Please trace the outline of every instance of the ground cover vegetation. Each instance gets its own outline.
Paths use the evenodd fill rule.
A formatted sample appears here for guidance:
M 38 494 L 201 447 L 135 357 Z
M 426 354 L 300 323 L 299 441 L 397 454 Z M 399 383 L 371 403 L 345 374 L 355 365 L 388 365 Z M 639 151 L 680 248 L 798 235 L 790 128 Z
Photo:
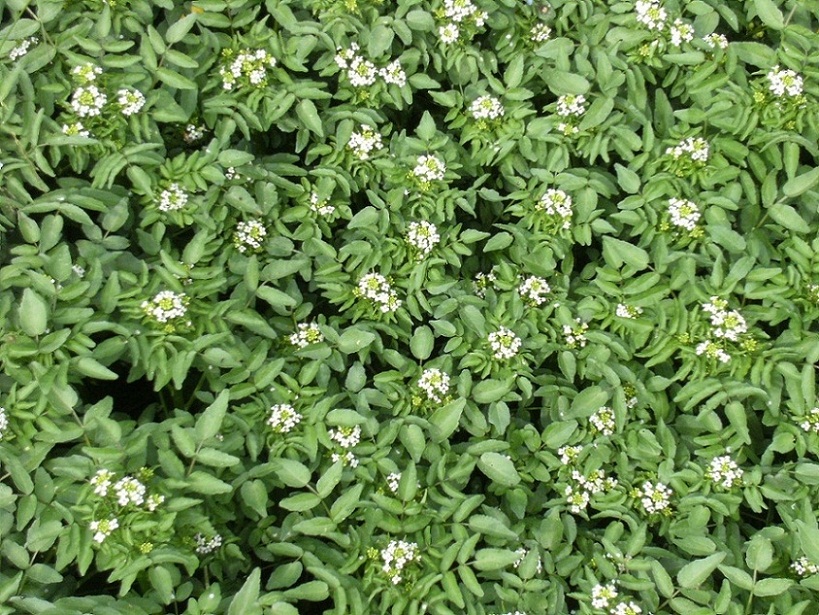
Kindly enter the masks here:
M 0 48 L 0 615 L 222 614 L 591 615 L 819 614 L 819 401 L 816 396 L 819 305 L 819 3 L 815 0 L 194 0 L 2 0 Z

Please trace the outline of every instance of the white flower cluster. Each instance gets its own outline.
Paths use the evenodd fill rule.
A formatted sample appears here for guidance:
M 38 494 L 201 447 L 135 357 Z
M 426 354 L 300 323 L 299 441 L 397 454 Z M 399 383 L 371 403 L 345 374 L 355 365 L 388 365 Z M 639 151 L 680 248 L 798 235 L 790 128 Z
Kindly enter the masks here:
M 361 132 L 353 132 L 346 146 L 354 153 L 356 157 L 363 161 L 369 159 L 372 152 L 377 151 L 383 148 L 382 135 L 371 128 L 363 124 L 360 127 Z
M 159 323 L 165 324 L 185 317 L 187 313 L 188 297 L 183 293 L 176 293 L 166 290 L 158 293 L 149 301 L 142 301 L 141 308 L 146 316 Z
M 399 472 L 395 472 L 390 474 L 386 477 L 386 481 L 388 489 L 393 493 L 397 493 L 402 474 Z
M 694 29 L 692 25 L 683 21 L 684 20 L 677 18 L 673 23 L 670 29 L 671 41 L 672 45 L 679 47 L 684 42 L 691 42 L 694 37 Z
M 24 39 L 15 47 L 11 49 L 8 55 L 10 60 L 15 61 L 27 54 L 32 46 L 40 42 L 37 37 L 29 37 Z
M 120 526 L 117 518 L 113 517 L 109 519 L 97 520 L 92 521 L 89 525 L 90 530 L 94 533 L 93 540 L 100 544 Z
M 529 276 L 518 286 L 518 293 L 525 302 L 532 306 L 539 306 L 546 302 L 547 296 L 551 291 L 551 288 L 545 279 L 535 276 Z
M 728 45 L 728 40 L 725 35 L 716 33 L 712 33 L 704 37 L 704 41 L 709 48 L 714 49 L 718 48 L 723 49 L 727 49 Z
M 527 549 L 523 547 L 516 550 L 516 554 L 518 555 L 518 559 L 513 563 L 514 568 L 518 569 L 524 560 L 531 551 Z M 542 559 L 538 553 L 536 568 L 537 574 L 541 574 L 543 570 L 543 564 Z
M 718 360 L 722 363 L 730 363 L 731 357 L 721 345 L 711 340 L 706 340 L 697 345 L 695 351 L 696 355 L 700 356 L 704 355 L 709 358 Z
M 261 250 L 263 245 L 264 240 L 267 234 L 267 230 L 263 223 L 259 220 L 251 220 L 247 222 L 242 221 L 238 223 L 233 236 L 233 243 L 237 250 L 243 254 L 247 252 L 257 252 Z
M 670 155 L 675 159 L 679 159 L 682 157 L 690 158 L 691 162 L 699 162 L 704 163 L 708 161 L 709 157 L 709 143 L 704 139 L 699 137 L 695 138 L 690 137 L 683 140 L 677 145 L 666 149 L 666 155 Z
M 710 320 L 713 335 L 718 338 L 727 339 L 734 342 L 740 341 L 740 336 L 747 332 L 747 324 L 743 316 L 737 310 L 727 310 L 728 302 L 716 296 L 712 296 L 710 302 L 702 304 L 702 309 L 711 315 Z
M 223 81 L 223 89 L 229 91 L 238 86 L 250 85 L 256 87 L 263 87 L 267 85 L 268 69 L 276 66 L 277 60 L 264 49 L 251 49 L 247 48 L 234 55 L 234 51 L 228 51 L 225 55 L 227 63 L 221 67 L 219 73 Z
M 561 463 L 564 465 L 568 465 L 575 462 L 579 457 L 583 450 L 581 446 L 567 445 L 559 448 L 557 452 L 560 456 Z
M 106 496 L 115 476 L 114 472 L 104 469 L 102 469 L 97 471 L 95 475 L 88 481 L 94 488 L 94 493 L 102 497 Z
M 638 404 L 639 400 L 637 396 L 637 391 L 635 386 L 631 384 L 625 384 L 623 387 L 623 392 L 626 400 L 625 404 L 628 409 L 632 409 Z
M 473 284 L 473 289 L 476 295 L 481 298 L 485 298 L 487 289 L 494 284 L 497 280 L 496 276 L 491 272 L 487 273 L 479 272 L 475 277 Z
M 310 193 L 309 203 L 310 209 L 322 216 L 327 216 L 332 215 L 335 211 L 335 206 L 331 205 L 327 199 L 321 200 L 320 201 L 318 193 L 314 191 Z
M 402 301 L 398 299 L 397 294 L 392 287 L 387 278 L 380 274 L 376 273 L 370 273 L 364 275 L 359 281 L 356 290 L 357 295 L 373 302 L 378 305 L 382 313 L 394 312 L 402 305 Z
M 107 95 L 100 90 L 96 85 L 88 85 L 77 88 L 74 92 L 70 104 L 76 115 L 82 118 L 100 116 L 103 107 L 107 102 Z
M 791 564 L 790 568 L 798 575 L 804 577 L 812 575 L 819 574 L 819 566 L 813 563 L 805 556 L 801 556 Z
M 627 602 L 621 602 L 609 611 L 610 615 L 640 615 L 644 612 L 641 607 L 632 601 Z
M 484 95 L 474 100 L 470 106 L 469 111 L 473 118 L 477 120 L 493 120 L 498 119 L 504 116 L 505 112 L 504 106 L 499 99 L 489 95 Z
M 107 497 L 111 492 L 118 505 L 122 507 L 131 505 L 138 506 L 144 506 L 149 512 L 153 512 L 166 500 L 163 495 L 154 494 L 146 495 L 146 488 L 144 483 L 135 477 L 127 475 L 115 482 L 115 473 L 105 469 L 99 469 L 88 482 L 94 489 L 94 493 L 101 497 Z
M 786 96 L 793 97 L 801 95 L 803 91 L 803 78 L 797 73 L 790 69 L 781 70 L 778 64 L 771 69 L 767 75 L 769 82 L 769 90 L 776 96 L 781 98 Z
M 673 492 L 669 487 L 660 482 L 654 483 L 646 480 L 640 489 L 637 489 L 635 494 L 639 501 L 645 513 L 650 514 L 665 513 L 670 511 L 670 500 Z
M 819 407 L 815 407 L 810 410 L 806 416 L 802 417 L 798 424 L 805 431 L 809 433 L 819 433 Z
M 589 417 L 589 422 L 591 423 L 593 431 L 604 436 L 609 436 L 613 435 L 616 425 L 614 412 L 612 408 L 607 406 L 602 406 Z
M 373 85 L 380 76 L 387 84 L 395 84 L 402 88 L 406 83 L 406 73 L 397 59 L 389 63 L 386 67 L 379 69 L 370 61 L 358 54 L 360 48 L 357 43 L 352 43 L 348 49 L 339 48 L 334 60 L 338 67 L 346 71 L 347 78 L 354 87 L 367 87 Z
M 582 95 L 574 95 L 569 94 L 565 95 L 561 95 L 557 101 L 557 107 L 556 109 L 559 116 L 564 117 L 581 117 L 586 110 L 586 98 Z
M 637 21 L 645 26 L 650 30 L 662 30 L 665 26 L 668 16 L 666 10 L 660 6 L 659 0 L 638 0 L 635 5 L 635 10 L 637 14 Z
M 558 189 L 548 189 L 535 206 L 535 209 L 557 217 L 562 221 L 562 228 L 567 231 L 571 226 L 572 208 L 572 198 L 565 191 Z
M 161 212 L 176 211 L 181 210 L 187 203 L 189 199 L 188 193 L 181 187 L 179 183 L 174 182 L 161 192 L 158 201 L 157 207 Z
M 494 358 L 501 360 L 507 360 L 515 357 L 518 353 L 522 345 L 521 339 L 510 329 L 502 325 L 498 330 L 489 334 L 488 339 Z
M 0 407 L 0 440 L 2 440 L 4 433 L 7 429 L 9 425 L 9 423 L 5 407 Z
M 121 506 L 126 506 L 130 504 L 138 506 L 144 504 L 145 498 L 146 488 L 144 484 L 135 478 L 130 476 L 125 476 L 115 483 L 113 487 L 117 502 Z
M 565 342 L 569 348 L 584 348 L 587 342 L 587 339 L 585 334 L 589 327 L 587 323 L 582 321 L 580 318 L 575 318 L 575 325 L 563 325 L 563 334 Z
M 547 25 L 543 23 L 539 23 L 531 28 L 529 35 L 532 42 L 538 43 L 542 43 L 546 41 L 551 37 L 552 29 Z
M 290 432 L 303 418 L 301 414 L 296 411 L 292 405 L 288 404 L 276 404 L 270 407 L 271 412 L 269 417 L 267 423 L 275 433 L 281 434 Z
M 422 259 L 429 254 L 440 241 L 441 238 L 435 225 L 426 221 L 418 222 L 414 221 L 409 224 L 405 239 L 408 245 L 415 249 L 418 253 L 418 258 Z
M 526 615 L 528 614 L 522 611 L 515 611 L 513 612 L 509 612 L 501 614 L 497 614 L 500 615 Z
M 71 75 L 74 80 L 82 85 L 86 85 L 95 82 L 98 76 L 102 74 L 102 68 L 91 63 L 87 63 L 74 67 L 71 71 Z
M 598 469 L 585 476 L 577 470 L 572 471 L 573 484 L 569 485 L 565 488 L 564 493 L 567 502 L 570 506 L 570 510 L 574 513 L 579 513 L 585 510 L 589 503 L 593 495 L 610 491 L 618 486 L 618 480 L 606 476 L 605 471 Z
M 352 427 L 340 427 L 332 429 L 328 432 L 329 437 L 343 448 L 348 449 L 355 447 L 359 444 L 361 437 L 361 428 L 359 424 Z
M 421 376 L 417 382 L 417 386 L 425 392 L 428 400 L 440 404 L 448 394 L 450 389 L 450 375 L 437 368 L 429 368 L 424 370 Z
M 299 348 L 304 348 L 311 344 L 323 342 L 325 338 L 316 323 L 299 323 L 297 326 L 297 331 L 289 336 L 290 344 Z
M 206 129 L 204 125 L 200 126 L 190 123 L 186 127 L 182 137 L 186 144 L 192 144 L 197 142 L 204 138 Z
M 221 546 L 223 542 L 223 539 L 221 535 L 217 533 L 213 537 L 209 539 L 201 533 L 198 533 L 193 537 L 196 544 L 195 551 L 201 555 L 206 555 L 213 552 Z
M 423 183 L 426 183 L 438 180 L 443 180 L 446 172 L 446 166 L 443 160 L 433 155 L 422 155 L 417 158 L 416 165 L 411 173 Z
M 123 89 L 117 91 L 117 102 L 121 107 L 120 111 L 125 116 L 130 116 L 135 114 L 143 108 L 146 102 L 145 96 L 138 90 Z
M 64 124 L 62 128 L 63 134 L 70 136 L 75 136 L 90 137 L 91 135 L 90 131 L 85 128 L 81 122 L 74 122 L 70 124 Z
M 631 306 L 623 303 L 619 303 L 616 308 L 615 313 L 617 317 L 628 319 L 633 319 L 641 315 L 644 311 L 642 307 L 636 306 Z
M 592 588 L 591 596 L 592 600 L 592 606 L 597 609 L 606 609 L 610 607 L 619 594 L 614 582 L 609 582 L 607 585 L 597 584 Z
M 709 469 L 706 474 L 709 479 L 718 485 L 725 489 L 731 489 L 741 485 L 744 472 L 732 458 L 726 455 L 717 457 L 711 460 Z
M 409 564 L 420 559 L 420 555 L 417 543 L 400 540 L 391 540 L 387 547 L 381 550 L 380 555 L 383 563 L 382 570 L 394 585 L 398 585 L 403 579 L 403 571 Z
M 443 16 L 450 21 L 439 27 L 439 37 L 444 44 L 451 44 L 455 42 L 459 39 L 461 32 L 461 28 L 469 22 L 472 22 L 476 28 L 483 27 L 489 15 L 484 11 L 479 11 L 476 5 L 470 0 L 444 0 Z
M 701 216 L 699 208 L 695 203 L 689 200 L 677 198 L 672 198 L 668 200 L 668 211 L 671 222 L 674 226 L 685 229 L 689 231 L 694 231 Z

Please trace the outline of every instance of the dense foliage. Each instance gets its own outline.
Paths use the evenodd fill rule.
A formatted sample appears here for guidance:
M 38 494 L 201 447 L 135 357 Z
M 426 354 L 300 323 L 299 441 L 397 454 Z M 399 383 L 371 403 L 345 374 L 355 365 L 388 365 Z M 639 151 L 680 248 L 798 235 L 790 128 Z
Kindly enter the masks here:
M 0 614 L 371 614 L 817 614 L 819 583 L 819 405 L 815 387 L 819 342 L 819 3 L 815 0 L 193 0 L 0 0 L 0 365 Z

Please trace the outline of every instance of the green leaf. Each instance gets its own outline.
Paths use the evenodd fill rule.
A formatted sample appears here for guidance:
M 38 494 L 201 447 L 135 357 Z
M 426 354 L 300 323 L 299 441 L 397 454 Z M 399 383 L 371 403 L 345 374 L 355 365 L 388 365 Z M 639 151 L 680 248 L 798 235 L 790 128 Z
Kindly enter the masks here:
M 496 570 L 510 566 L 520 559 L 520 555 L 514 551 L 508 549 L 488 548 L 477 550 L 475 554 L 474 568 L 481 571 Z
M 759 581 L 753 586 L 753 594 L 760 597 L 774 596 L 782 594 L 786 591 L 793 585 L 794 581 L 790 579 L 776 578 L 767 578 Z
M 775 52 L 771 47 L 755 42 L 738 41 L 731 43 L 731 49 L 737 53 L 737 57 L 742 61 L 751 64 L 760 68 L 770 68 L 773 64 L 775 60 Z
M 782 12 L 772 0 L 753 0 L 758 15 L 761 21 L 767 26 L 775 30 L 780 30 L 784 28 L 784 17 Z
M 669 598 L 674 595 L 674 588 L 673 581 L 663 565 L 659 562 L 655 560 L 651 560 L 651 569 L 657 589 L 662 596 Z
M 309 482 L 312 476 L 311 471 L 305 465 L 298 461 L 284 458 L 276 458 L 269 461 L 278 477 L 287 487 L 300 488 L 306 486 Z
M 431 433 L 432 440 L 437 443 L 442 442 L 448 438 L 458 427 L 463 412 L 466 405 L 466 399 L 460 398 L 452 401 L 437 409 L 432 415 L 429 420 L 432 426 Z
M 260 286 L 256 291 L 256 295 L 274 307 L 283 308 L 293 307 L 297 305 L 297 301 L 289 295 L 277 289 L 267 286 Z
M 748 590 L 752 590 L 754 583 L 753 578 L 743 569 L 725 565 L 720 565 L 718 568 L 723 575 L 735 586 L 741 589 Z
M 586 388 L 575 396 L 568 412 L 564 414 L 564 419 L 571 419 L 587 417 L 594 413 L 607 402 L 609 398 L 609 394 L 597 385 Z
M 48 325 L 48 309 L 45 300 L 35 291 L 27 287 L 23 292 L 21 301 L 19 306 L 18 315 L 20 326 L 24 333 L 32 337 L 39 336 L 46 332 Z
M 261 570 L 255 567 L 241 588 L 236 594 L 231 602 L 226 615 L 261 615 L 262 609 L 257 603 L 259 596 L 260 588 Z
M 606 262 L 614 267 L 619 268 L 624 263 L 638 270 L 645 269 L 648 265 L 650 259 L 647 251 L 628 242 L 609 236 L 603 236 L 603 252 Z
M 519 475 L 512 460 L 499 453 L 492 452 L 488 452 L 481 455 L 477 464 L 479 469 L 489 478 L 494 482 L 509 487 L 517 485 L 521 480 Z
M 197 17 L 196 13 L 189 13 L 170 26 L 166 32 L 165 39 L 168 43 L 173 44 L 181 41 L 190 30 L 196 21 Z
M 813 188 L 819 181 L 819 167 L 810 170 L 787 181 L 782 188 L 782 191 L 785 196 L 791 198 L 798 196 Z
M 338 347 L 341 352 L 345 354 L 350 354 L 361 351 L 371 345 L 377 338 L 377 334 L 358 327 L 349 327 L 339 338 L 338 343 Z
M 195 429 L 195 436 L 197 443 L 201 444 L 213 438 L 220 430 L 227 411 L 229 396 L 229 390 L 222 390 L 212 404 L 208 406 L 196 420 Z
M 810 229 L 806 222 L 792 206 L 785 204 L 775 203 L 768 208 L 768 212 L 772 220 L 784 227 L 792 231 L 799 232 L 808 232 Z
M 720 552 L 709 556 L 701 560 L 696 560 L 685 565 L 677 574 L 677 580 L 680 587 L 687 589 L 697 589 L 706 580 L 722 561 L 726 556 L 726 552 Z
M 192 491 L 206 495 L 213 495 L 229 493 L 233 491 L 233 487 L 229 484 L 203 471 L 196 470 L 187 477 L 186 484 Z
M 411 10 L 406 16 L 406 21 L 410 28 L 414 30 L 425 31 L 431 31 L 435 29 L 435 20 L 431 14 L 422 10 Z
M 641 183 L 638 174 L 618 163 L 615 163 L 615 167 L 618 183 L 625 191 L 631 194 L 635 194 L 639 191 Z
M 511 382 L 494 379 L 487 379 L 476 384 L 472 390 L 472 395 L 476 402 L 483 404 L 490 403 L 502 399 L 511 389 Z
M 426 324 L 416 328 L 416 329 L 410 341 L 410 349 L 414 357 L 422 361 L 428 359 L 431 355 L 434 343 L 434 336 L 432 331 Z
M 101 380 L 117 380 L 118 376 L 116 373 L 104 366 L 94 359 L 90 357 L 80 357 L 75 364 L 76 371 L 86 376 Z
M 811 526 L 800 520 L 796 520 L 796 525 L 798 530 L 798 534 L 802 550 L 807 557 L 814 563 L 819 563 L 819 530 L 815 526 Z
M 160 66 L 156 71 L 156 75 L 162 82 L 171 87 L 182 90 L 197 90 L 197 84 L 193 81 L 172 70 Z
M 425 141 L 431 141 L 434 137 L 436 133 L 436 129 L 435 122 L 431 115 L 428 111 L 424 111 L 422 118 L 417 129 L 417 133 L 420 138 Z
M 488 252 L 505 249 L 513 243 L 514 238 L 510 233 L 503 231 L 492 236 L 484 246 L 483 251 Z
M 315 105 L 311 99 L 302 99 L 296 107 L 296 114 L 306 128 L 320 137 L 324 136 L 323 126 Z

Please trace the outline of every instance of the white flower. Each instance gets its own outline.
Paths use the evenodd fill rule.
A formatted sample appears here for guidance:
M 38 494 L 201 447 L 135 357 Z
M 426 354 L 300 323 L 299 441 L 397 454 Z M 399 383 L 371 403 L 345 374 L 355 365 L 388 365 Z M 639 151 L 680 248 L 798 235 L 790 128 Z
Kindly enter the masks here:
M 130 504 L 139 505 L 143 504 L 146 490 L 145 485 L 138 480 L 130 476 L 126 476 L 116 482 L 113 487 L 119 506 L 126 506 Z
M 592 425 L 594 431 L 604 436 L 612 436 L 616 427 L 614 412 L 611 407 L 606 406 L 601 407 L 589 417 L 589 421 Z
M 441 404 L 444 398 L 448 395 L 450 387 L 450 376 L 441 370 L 436 368 L 429 368 L 424 370 L 421 376 L 417 382 L 417 386 L 426 393 L 428 400 Z
M 501 326 L 498 330 L 489 334 L 488 339 L 491 348 L 496 359 L 505 360 L 511 359 L 517 355 L 521 347 L 522 343 L 521 339 L 509 328 Z
M 359 281 L 355 292 L 359 296 L 370 300 L 377 304 L 383 313 L 394 312 L 400 307 L 402 303 L 397 297 L 397 295 L 385 277 L 377 273 L 370 273 L 364 275 Z
M 402 474 L 399 472 L 389 474 L 386 478 L 387 486 L 389 490 L 393 493 L 397 493 Z
M 446 165 L 441 159 L 433 155 L 422 155 L 417 158 L 415 169 L 413 169 L 413 174 L 423 182 L 429 182 L 437 180 L 443 180 L 446 172 Z
M 205 126 L 198 126 L 194 124 L 188 124 L 184 132 L 182 137 L 184 141 L 188 144 L 192 144 L 200 140 L 204 137 L 205 133 Z
M 533 42 L 540 43 L 547 41 L 551 36 L 552 31 L 550 27 L 543 23 L 539 23 L 531 28 L 530 33 L 530 38 Z
M 518 292 L 522 299 L 532 306 L 539 306 L 546 302 L 547 296 L 551 291 L 551 287 L 545 279 L 535 276 L 529 276 L 518 286 Z
M 559 448 L 557 452 L 560 456 L 561 462 L 563 465 L 567 465 L 576 461 L 584 449 L 580 446 L 568 446 L 568 445 Z
M 380 554 L 383 563 L 382 570 L 394 585 L 399 584 L 403 579 L 402 575 L 405 568 L 411 563 L 420 559 L 419 549 L 417 543 L 400 540 L 392 540 L 386 548 L 382 549 Z
M 99 469 L 96 473 L 88 482 L 94 487 L 94 493 L 102 497 L 107 496 L 110 487 L 115 474 L 107 469 Z
M 291 344 L 299 348 L 304 348 L 311 344 L 323 342 L 325 338 L 316 323 L 299 323 L 297 326 L 297 331 L 291 335 L 289 339 Z
M 2 440 L 4 433 L 8 429 L 9 423 L 7 413 L 5 407 L 0 407 L 0 440 Z
M 181 187 L 179 183 L 172 183 L 164 190 L 160 194 L 157 206 L 159 210 L 164 212 L 181 210 L 187 203 L 189 199 L 188 193 Z
M 309 203 L 311 210 L 322 216 L 327 216 L 332 215 L 335 211 L 335 206 L 331 205 L 328 200 L 319 200 L 318 192 L 311 192 Z
M 593 587 L 591 592 L 592 602 L 592 606 L 597 609 L 605 609 L 609 607 L 618 596 L 618 592 L 614 583 L 612 582 L 605 585 L 598 584 Z
M 713 33 L 708 35 L 703 39 L 708 46 L 712 49 L 720 48 L 721 49 L 727 49 L 728 45 L 728 40 L 726 36 L 722 34 Z
M 461 22 L 477 12 L 477 6 L 470 0 L 444 0 L 444 12 L 445 16 L 455 22 Z
M 439 28 L 439 37 L 442 43 L 447 44 L 451 44 L 458 40 L 460 33 L 459 27 L 454 23 L 449 23 Z
M 715 337 L 729 340 L 735 342 L 739 341 L 741 335 L 747 332 L 747 324 L 743 316 L 737 310 L 726 310 L 728 302 L 713 295 L 710 303 L 706 303 L 702 304 L 702 308 L 706 313 L 710 314 L 710 323 L 712 328 L 712 332 Z
M 686 23 L 681 19 L 677 18 L 674 22 L 670 30 L 672 45 L 679 47 L 684 42 L 691 42 L 694 37 L 694 29 L 692 25 Z
M 353 59 L 347 72 L 347 76 L 354 87 L 364 87 L 372 85 L 376 80 L 379 72 L 373 63 L 358 56 Z
M 210 553 L 219 548 L 222 544 L 223 540 L 221 534 L 215 534 L 212 538 L 208 539 L 202 533 L 198 533 L 193 537 L 196 543 L 195 552 L 201 555 L 205 555 Z
M 405 238 L 406 242 L 419 253 L 419 259 L 422 259 L 430 253 L 436 245 L 440 242 L 441 238 L 435 225 L 426 221 L 417 222 L 413 221 L 409 225 Z
M 819 566 L 813 563 L 805 556 L 801 556 L 791 564 L 790 568 L 800 576 L 804 577 L 812 575 L 819 574 Z
M 400 87 L 406 86 L 406 74 L 401 65 L 399 60 L 396 59 L 385 67 L 380 70 L 379 73 L 386 83 L 398 85 Z
M 531 551 L 523 547 L 522 547 L 516 550 L 516 554 L 518 555 L 518 559 L 513 563 L 514 568 L 518 569 L 530 552 Z M 543 570 L 543 563 L 541 558 L 538 554 L 537 560 L 536 571 L 539 575 Z
M 689 200 L 676 198 L 672 198 L 668 200 L 668 212 L 670 216 L 671 223 L 675 226 L 691 231 L 695 229 L 701 216 L 699 208 L 695 203 Z
M 636 603 L 632 602 L 622 602 L 615 606 L 610 612 L 610 615 L 639 615 L 643 612 L 641 608 Z
M 242 221 L 238 223 L 233 236 L 233 241 L 234 245 L 240 253 L 253 252 L 257 252 L 262 248 L 267 231 L 263 223 L 259 220 L 251 220 L 247 222 Z
M 117 93 L 117 101 L 121 107 L 121 113 L 126 116 L 130 116 L 140 111 L 144 106 L 146 101 L 145 97 L 140 91 L 136 90 L 132 91 L 127 89 L 120 89 Z
M 107 101 L 107 96 L 94 85 L 90 85 L 77 88 L 74 93 L 70 104 L 75 113 L 80 117 L 92 117 L 99 116 L 103 107 Z
M 565 342 L 569 348 L 585 347 L 587 340 L 585 333 L 589 328 L 587 323 L 583 322 L 580 318 L 575 318 L 575 325 L 563 325 L 563 334 Z
M 803 416 L 798 424 L 805 431 L 809 433 L 819 433 L 819 407 L 813 407 L 804 418 Z
M 71 136 L 75 136 L 90 137 L 91 135 L 89 130 L 85 129 L 81 122 L 75 122 L 71 124 L 64 124 L 62 128 L 63 135 Z
M 161 495 L 153 494 L 146 499 L 145 506 L 148 511 L 153 512 L 165 501 L 165 496 Z
M 793 70 L 788 69 L 780 70 L 779 65 L 773 67 L 767 75 L 769 82 L 769 88 L 772 93 L 778 97 L 784 97 L 787 93 L 787 96 L 794 97 L 799 96 L 803 91 L 803 78 Z
M 565 488 L 564 493 L 566 497 L 566 501 L 570 506 L 571 512 L 578 514 L 586 509 L 590 501 L 590 492 L 576 488 L 570 485 Z
M 642 507 L 647 514 L 661 513 L 669 510 L 671 497 L 673 492 L 669 487 L 660 482 L 654 483 L 647 481 L 636 492 Z
M 24 56 L 28 53 L 32 45 L 36 45 L 40 40 L 36 37 L 30 37 L 23 40 L 9 52 L 8 56 L 10 60 L 15 61 Z
M 744 472 L 728 455 L 717 457 L 711 460 L 709 469 L 706 474 L 709 479 L 723 488 L 728 489 L 741 485 Z
M 345 427 L 341 426 L 336 429 L 331 429 L 328 433 L 330 439 L 338 443 L 342 448 L 349 449 L 355 447 L 360 442 L 361 436 L 361 428 L 359 424 L 352 427 Z
M 93 540 L 96 542 L 101 544 L 111 533 L 120 526 L 116 517 L 103 520 L 95 520 L 90 523 L 89 527 L 92 532 L 94 532 Z
M 635 5 L 635 9 L 637 13 L 637 20 L 644 25 L 650 30 L 663 30 L 667 18 L 667 13 L 665 9 L 661 7 L 659 2 L 655 0 L 638 0 Z
M 337 53 L 334 59 L 338 67 L 342 69 L 349 68 L 350 62 L 358 56 L 359 45 L 356 43 L 351 43 L 350 47 L 346 49 L 338 48 Z
M 567 193 L 562 190 L 556 189 L 548 189 L 535 206 L 536 210 L 543 211 L 550 215 L 559 217 L 562 221 L 562 229 L 567 230 L 571 227 L 572 207 L 572 199 Z
M 101 67 L 88 63 L 75 67 L 71 70 L 71 74 L 75 81 L 83 85 L 86 85 L 95 81 L 98 76 L 102 74 L 102 70 Z
M 682 140 L 677 146 L 666 148 L 666 154 L 671 155 L 674 159 L 678 159 L 684 156 L 688 157 L 694 162 L 699 162 L 703 163 L 708 161 L 710 152 L 708 142 L 704 139 L 698 137 L 696 138 L 689 138 Z
M 621 303 L 619 303 L 616 308 L 616 316 L 627 319 L 633 319 L 642 314 L 644 312 L 643 308 L 638 306 L 632 306 Z
M 189 301 L 187 297 L 184 293 L 176 293 L 167 290 L 160 292 L 149 301 L 142 301 L 141 308 L 146 315 L 156 321 L 163 324 L 173 320 L 184 318 L 187 312 L 187 305 Z
M 382 137 L 379 133 L 365 125 L 361 124 L 361 132 L 353 132 L 346 146 L 361 160 L 367 160 L 373 151 L 383 149 Z
M 267 70 L 277 65 L 276 59 L 265 50 L 246 48 L 237 53 L 229 52 L 226 57 L 226 63 L 218 70 L 223 81 L 223 89 L 230 90 L 237 86 L 247 85 L 255 87 L 263 87 L 267 85 Z
M 473 288 L 476 295 L 482 298 L 485 298 L 487 288 L 493 285 L 496 281 L 496 277 L 492 272 L 486 273 L 481 272 L 477 273 L 473 282 Z
M 562 117 L 580 116 L 585 112 L 586 108 L 585 104 L 587 99 L 582 95 L 575 95 L 567 94 L 559 97 L 557 103 L 557 113 Z
M 297 412 L 292 405 L 286 404 L 276 404 L 270 407 L 271 413 L 267 423 L 275 433 L 288 433 L 303 419 L 302 415 Z
M 337 453 L 333 453 L 331 457 L 332 461 L 335 463 L 340 461 L 343 465 L 347 465 L 355 469 L 359 464 L 359 460 L 352 452 L 348 451 L 342 454 Z
M 473 101 L 469 110 L 474 119 L 479 120 L 494 120 L 504 116 L 505 110 L 500 100 L 492 96 L 484 95 Z
M 711 340 L 706 340 L 697 345 L 695 352 L 698 356 L 705 355 L 709 358 L 718 360 L 722 363 L 729 363 L 732 357 L 718 344 Z

